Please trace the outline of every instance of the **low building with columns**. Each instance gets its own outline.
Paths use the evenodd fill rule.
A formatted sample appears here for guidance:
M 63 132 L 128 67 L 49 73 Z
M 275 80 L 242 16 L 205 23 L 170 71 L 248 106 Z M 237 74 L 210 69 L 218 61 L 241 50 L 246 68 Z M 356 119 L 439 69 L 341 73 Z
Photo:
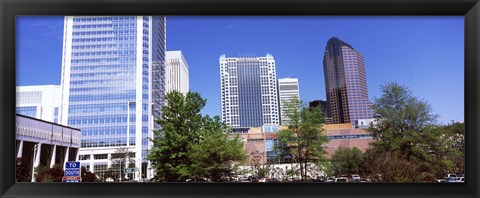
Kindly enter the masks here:
M 19 114 L 16 114 L 16 150 L 17 158 L 26 158 L 30 162 L 33 171 L 37 166 L 45 166 L 52 167 L 57 164 L 64 166 L 65 162 L 70 161 L 78 161 L 78 151 L 80 147 L 81 133 L 80 129 L 70 127 L 50 122 L 27 116 Z M 32 182 L 36 181 L 32 170 Z

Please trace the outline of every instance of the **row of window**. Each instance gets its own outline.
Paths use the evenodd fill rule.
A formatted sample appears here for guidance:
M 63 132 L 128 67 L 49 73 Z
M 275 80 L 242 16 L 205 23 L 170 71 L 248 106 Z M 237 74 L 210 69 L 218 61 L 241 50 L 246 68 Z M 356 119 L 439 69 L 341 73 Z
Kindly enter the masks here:
M 16 107 L 16 113 L 19 114 L 20 114 L 32 117 L 36 117 L 37 111 L 37 107 L 35 106 L 30 106 L 26 107 Z
M 83 119 L 72 119 L 68 121 L 69 125 L 77 126 L 80 125 L 99 124 L 120 123 L 127 123 L 127 115 L 104 115 L 100 117 L 102 118 L 90 117 Z M 147 122 L 148 120 L 148 116 L 144 115 L 143 117 L 142 115 L 142 122 Z M 135 116 L 130 116 L 130 121 L 131 123 L 136 121 L 136 120 Z
M 75 30 L 82 29 L 91 29 L 110 28 L 136 28 L 136 20 L 132 20 L 130 21 L 121 21 L 117 22 L 115 21 L 112 23 L 100 23 L 96 24 L 92 23 L 87 23 L 83 24 L 79 23 L 73 25 L 73 29 Z
M 72 53 L 72 57 L 85 56 L 103 56 L 110 55 L 108 56 L 115 55 L 130 55 L 135 53 L 135 50 L 131 50 L 131 49 L 129 50 L 123 50 L 105 51 L 99 51 L 81 52 L 74 52 Z
M 76 74 L 76 71 L 82 71 L 78 73 L 84 73 L 83 71 L 88 70 L 93 71 L 91 72 L 100 71 L 113 71 L 111 70 L 130 72 L 135 72 L 135 63 L 130 63 L 132 64 L 123 64 L 119 65 L 107 64 L 105 65 L 95 64 L 95 66 L 87 65 L 75 65 L 71 67 L 72 72 L 70 73 L 75 74 Z M 133 73 L 126 73 L 130 75 Z
M 136 38 L 136 36 L 135 35 L 131 35 L 129 36 L 125 36 L 109 37 L 105 37 L 101 38 L 97 37 L 91 38 L 76 38 L 72 39 L 72 41 L 74 44 L 88 42 L 99 42 L 116 41 L 120 41 L 135 40 Z
M 101 84 L 106 85 L 112 85 L 114 84 L 123 85 L 126 83 L 133 83 L 134 81 L 134 79 L 124 78 L 120 79 L 107 79 L 89 80 L 72 80 L 70 83 L 70 85 L 95 85 L 97 86 Z
M 123 146 L 127 146 L 126 138 L 105 138 L 101 140 L 103 141 L 96 140 L 92 141 L 82 140 L 81 147 L 82 148 L 102 147 L 110 147 Z M 135 141 L 129 141 L 130 145 L 135 145 Z
M 99 50 L 97 49 L 102 49 L 121 48 L 119 49 L 128 48 L 135 48 L 136 46 L 136 42 L 132 42 L 130 41 L 128 42 L 118 42 L 106 44 L 89 44 L 77 43 L 73 45 L 72 44 L 72 49 L 76 50 L 79 49 L 94 49 Z
M 98 16 L 77 16 L 72 20 L 75 22 L 88 22 L 107 21 L 119 21 L 132 20 L 136 20 L 136 16 L 104 16 L 106 17 Z
M 362 134 L 360 135 L 340 135 L 328 136 L 328 139 L 351 139 L 368 138 L 374 138 L 370 135 L 366 134 Z
M 135 60 L 135 56 L 133 55 L 129 57 L 113 57 L 107 58 L 103 57 L 97 58 L 91 58 L 79 59 L 81 58 L 72 59 L 71 63 L 73 64 L 84 64 L 103 63 L 110 63 L 110 65 L 113 61 L 114 63 L 123 62 L 128 62 L 133 61 Z M 72 65 L 74 66 L 76 65 Z
M 82 127 L 82 135 L 85 136 L 96 136 L 100 135 L 101 136 L 118 135 L 122 135 L 126 136 L 127 132 L 127 123 L 124 123 L 120 125 L 110 126 L 99 126 L 85 127 L 87 126 Z M 129 126 L 129 134 L 134 134 L 136 133 L 136 129 L 135 122 L 131 122 Z M 142 134 L 146 135 L 147 133 L 148 135 L 148 126 L 147 128 L 148 123 L 142 123 Z
M 116 30 L 107 30 L 101 31 L 97 30 L 93 31 L 76 31 L 72 33 L 75 36 L 81 36 L 98 35 L 108 35 L 119 34 L 123 35 L 128 34 L 136 34 L 136 29 L 120 29 Z

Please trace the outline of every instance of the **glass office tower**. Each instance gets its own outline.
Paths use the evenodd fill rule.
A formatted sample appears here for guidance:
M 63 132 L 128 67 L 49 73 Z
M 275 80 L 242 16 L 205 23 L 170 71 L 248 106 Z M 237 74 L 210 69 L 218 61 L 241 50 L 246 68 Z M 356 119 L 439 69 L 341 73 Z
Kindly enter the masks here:
M 355 123 L 356 120 L 361 119 L 369 119 L 373 118 L 373 111 L 371 107 L 372 103 L 368 98 L 364 61 L 363 56 L 347 43 L 335 37 L 328 40 L 325 51 L 323 63 L 327 101 L 327 117 L 332 120 L 332 124 L 345 123 Z
M 220 64 L 221 96 L 222 110 L 222 121 L 235 128 L 242 127 L 255 127 L 279 125 L 279 115 L 278 106 L 277 89 L 275 65 L 275 61 L 272 55 L 268 54 L 266 57 L 245 56 L 228 58 L 223 55 L 219 58 Z
M 81 129 L 82 135 L 80 154 L 79 159 L 83 165 L 100 176 L 112 165 L 112 155 L 120 148 L 125 148 L 134 153 L 131 157 L 135 163 L 137 170 L 133 176 L 135 180 L 152 177 L 151 172 L 147 171 L 148 163 L 144 159 L 151 144 L 147 138 L 153 136 L 153 130 L 156 126 L 154 120 L 160 117 L 160 110 L 164 103 L 163 98 L 165 82 L 166 16 L 65 16 L 62 70 L 62 102 L 60 122 L 65 125 Z

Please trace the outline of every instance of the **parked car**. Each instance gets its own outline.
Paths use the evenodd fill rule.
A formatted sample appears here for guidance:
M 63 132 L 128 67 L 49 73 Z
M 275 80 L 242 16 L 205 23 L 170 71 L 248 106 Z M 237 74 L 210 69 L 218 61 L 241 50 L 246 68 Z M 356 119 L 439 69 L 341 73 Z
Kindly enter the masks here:
M 459 178 L 455 181 L 458 182 L 465 182 L 464 177 L 457 177 Z
M 241 178 L 240 177 L 239 182 L 252 182 L 247 178 Z
M 335 178 L 335 182 L 348 182 L 348 179 L 345 177 L 338 177 L 340 178 Z
M 457 179 L 458 176 L 455 174 L 446 174 L 445 178 L 447 181 L 447 178 L 450 178 Z
M 266 182 L 267 178 L 256 178 L 258 179 L 257 182 Z
M 267 178 L 265 182 L 281 182 L 278 180 L 273 178 L 269 178 L 268 180 Z
M 445 180 L 445 182 L 451 182 L 449 183 L 456 182 L 457 182 L 457 178 L 455 177 L 446 177 Z
M 250 182 L 257 182 L 259 178 L 258 178 L 255 176 L 249 176 L 248 179 Z
M 360 182 L 361 178 L 358 174 L 352 174 L 351 177 L 351 181 L 354 182 Z
M 324 181 L 327 182 L 335 182 L 335 177 L 326 177 L 328 178 Z

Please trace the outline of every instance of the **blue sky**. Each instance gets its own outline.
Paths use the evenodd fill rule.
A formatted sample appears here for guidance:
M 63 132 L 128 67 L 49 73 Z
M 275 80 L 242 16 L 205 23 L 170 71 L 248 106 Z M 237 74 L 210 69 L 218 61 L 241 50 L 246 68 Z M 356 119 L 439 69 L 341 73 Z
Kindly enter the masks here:
M 439 115 L 439 121 L 443 123 L 453 120 L 464 121 L 464 21 L 463 16 L 421 16 L 416 17 L 372 16 L 354 17 L 350 16 L 167 16 L 167 50 L 182 50 L 189 65 L 190 81 L 190 89 L 201 93 L 202 97 L 207 98 L 207 104 L 202 113 L 212 115 L 220 115 L 220 108 L 219 56 L 225 53 L 227 57 L 234 57 L 244 54 L 252 54 L 263 57 L 268 53 L 272 54 L 276 60 L 277 78 L 291 77 L 299 79 L 301 100 L 307 101 L 326 98 L 322 63 L 325 46 L 329 38 L 335 36 L 350 44 L 364 56 L 369 96 L 372 100 L 381 96 L 380 87 L 390 81 L 395 81 L 409 87 L 414 95 L 429 102 L 435 114 Z M 23 16 L 17 18 L 17 85 L 60 84 L 61 73 L 63 17 L 41 17 Z

